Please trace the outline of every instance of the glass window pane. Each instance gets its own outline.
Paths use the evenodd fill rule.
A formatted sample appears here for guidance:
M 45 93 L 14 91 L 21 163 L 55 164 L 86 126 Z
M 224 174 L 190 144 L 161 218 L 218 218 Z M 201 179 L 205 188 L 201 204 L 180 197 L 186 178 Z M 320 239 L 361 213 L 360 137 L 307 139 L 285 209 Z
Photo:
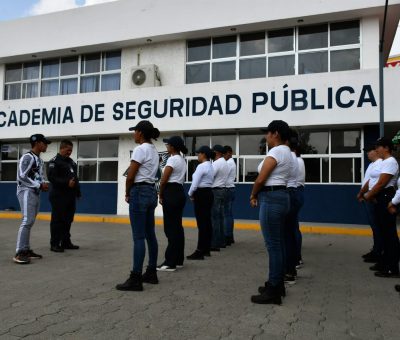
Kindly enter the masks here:
M 330 72 L 349 70 L 360 69 L 360 49 L 350 49 L 348 50 L 331 51 L 330 68 Z
M 211 49 L 210 47 L 211 43 L 211 39 L 200 39 L 198 40 L 188 41 L 187 45 L 188 51 L 187 61 L 189 62 L 196 61 L 205 60 L 209 60 L 210 58 L 210 53 Z
M 321 162 L 320 158 L 304 158 L 305 167 L 306 175 L 305 181 L 311 183 L 320 183 L 321 181 Z
M 211 136 L 211 145 L 213 146 L 217 144 L 224 146 L 227 145 L 231 146 L 233 151 L 233 154 L 236 154 L 236 135 L 215 135 Z
M 289 28 L 287 29 L 283 29 L 279 30 L 271 31 L 268 32 L 268 53 L 280 52 L 289 51 L 293 51 L 294 47 L 294 30 L 293 28 Z
M 329 158 L 322 158 L 322 182 L 325 183 L 329 183 Z
M 5 82 L 11 82 L 20 81 L 22 78 L 22 64 L 9 64 L 11 65 L 6 65 L 6 71 L 5 78 Z
M 41 90 L 41 96 L 54 96 L 58 95 L 58 91 L 59 83 L 58 79 L 56 80 L 42 81 Z
M 99 181 L 117 181 L 118 179 L 118 161 L 99 161 Z
M 73 75 L 78 74 L 78 62 L 79 58 L 77 57 L 67 57 L 61 59 L 61 76 Z
M 75 94 L 77 93 L 78 85 L 78 79 L 76 78 L 69 78 L 67 79 L 61 79 L 60 92 L 61 95 Z
M 10 84 L 5 86 L 5 99 L 20 99 L 21 97 L 21 83 L 17 83 L 15 84 Z
M 31 145 L 28 143 L 21 143 L 23 144 L 19 144 L 19 158 L 24 154 L 30 151 L 31 149 Z
M 239 78 L 242 79 L 258 78 L 265 77 L 266 75 L 266 58 L 264 57 L 265 58 L 249 59 L 240 60 L 240 65 Z
M 83 56 L 82 61 L 82 73 L 95 73 L 100 71 L 100 53 L 93 53 L 95 54 L 90 54 Z
M 265 155 L 266 153 L 266 140 L 264 135 L 262 134 L 242 134 L 240 135 L 239 136 L 239 154 L 242 155 Z
M 361 158 L 355 158 L 354 161 L 354 180 L 356 183 L 360 183 L 361 181 L 362 174 L 361 165 Z
M 6 163 L 2 162 L 1 164 L 0 162 L 0 167 L 1 181 L 16 181 L 17 169 L 17 164 L 16 162 L 10 163 Z
M 54 59 L 52 60 L 44 60 L 42 63 L 42 78 L 51 78 L 58 77 L 59 75 L 59 61 L 58 59 Z
M 353 181 L 353 159 L 351 158 L 332 158 L 331 161 L 331 182 L 337 182 L 352 183 Z
M 18 144 L 2 144 L 1 147 L 1 160 L 18 160 Z
M 117 74 L 110 74 L 102 75 L 101 82 L 101 91 L 105 91 L 120 90 L 120 75 L 119 73 Z
M 259 164 L 263 161 L 264 158 L 256 159 L 250 159 L 246 158 L 245 160 L 244 175 L 245 176 L 244 181 L 247 182 L 254 182 L 258 175 L 258 168 Z
M 209 82 L 210 80 L 210 65 L 211 64 L 208 63 L 204 64 L 186 65 L 186 82 L 187 84 L 198 83 Z
M 333 130 L 331 133 L 331 153 L 361 153 L 360 139 L 361 141 L 361 130 Z
M 259 33 L 244 34 L 240 35 L 240 56 L 244 56 L 261 54 L 265 54 L 265 32 L 257 32 Z
M 219 58 L 223 58 L 236 56 L 236 39 L 237 41 L 236 34 L 232 36 L 221 37 L 215 38 L 213 40 L 213 59 Z
M 100 158 L 111 157 L 118 157 L 118 143 L 119 143 L 118 139 L 111 139 L 109 140 L 99 140 L 99 156 Z
M 295 56 L 293 55 L 284 55 L 286 56 L 269 57 L 268 60 L 268 76 L 270 77 L 281 76 L 290 75 L 294 75 L 295 73 Z
M 103 54 L 103 69 L 104 71 L 117 70 L 121 69 L 121 51 L 115 51 L 111 52 L 107 52 Z
M 308 26 L 299 27 L 299 33 L 298 40 L 299 50 L 312 49 L 319 48 L 323 48 L 328 46 L 328 27 L 327 23 L 322 25 L 318 25 Z
M 82 140 L 78 142 L 78 158 L 97 158 L 97 141 L 95 140 Z
M 78 171 L 79 179 L 81 182 L 86 181 L 96 181 L 97 166 L 97 162 L 95 161 L 78 161 Z
M 99 90 L 99 77 L 98 75 L 96 76 L 91 76 L 81 77 L 80 92 L 81 93 L 98 92 Z
M 190 159 L 192 160 L 188 160 L 188 181 L 191 182 L 192 180 L 193 173 L 195 172 L 196 168 L 199 163 L 197 159 Z
M 210 136 L 186 136 L 185 139 L 185 144 L 188 149 L 188 155 L 191 156 L 197 155 L 195 151 L 203 145 L 210 146 Z
M 228 61 L 230 62 L 225 62 L 213 63 L 212 66 L 212 81 L 219 81 L 234 80 L 235 78 L 235 74 L 236 62 L 234 61 Z
M 38 83 L 36 82 L 32 83 L 23 83 L 22 86 L 23 89 L 22 98 L 31 98 L 38 97 Z
M 329 134 L 327 131 L 325 132 L 300 131 L 299 134 L 301 143 L 302 153 L 305 154 L 329 154 Z
M 307 53 L 299 54 L 298 64 L 298 74 L 308 74 L 313 73 L 328 72 L 328 52 L 319 52 Z
M 24 64 L 23 73 L 23 80 L 38 79 L 39 77 L 39 72 L 40 62 L 32 62 L 30 63 L 26 63 Z
M 331 46 L 334 46 L 350 44 L 358 44 L 360 41 L 360 27 L 358 19 L 357 21 L 353 21 L 334 23 L 330 24 L 330 42 Z

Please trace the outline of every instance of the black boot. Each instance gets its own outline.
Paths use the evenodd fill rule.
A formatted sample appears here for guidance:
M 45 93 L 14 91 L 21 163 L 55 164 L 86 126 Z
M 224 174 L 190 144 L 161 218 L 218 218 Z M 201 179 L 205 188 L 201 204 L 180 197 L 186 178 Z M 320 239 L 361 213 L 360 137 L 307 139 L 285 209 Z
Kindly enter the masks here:
M 121 284 L 117 284 L 116 287 L 117 290 L 126 291 L 143 291 L 142 278 L 142 274 L 140 273 L 131 272 L 130 276 L 125 282 Z
M 153 284 L 158 284 L 159 282 L 157 275 L 157 271 L 155 266 L 154 268 L 148 266 L 145 273 L 144 273 L 142 278 L 143 282 Z
M 280 292 L 281 297 L 285 297 L 286 295 L 286 290 L 284 282 L 283 281 L 279 284 Z M 258 292 L 261 294 L 263 294 L 265 291 L 268 284 L 269 284 L 268 281 L 266 281 L 264 286 L 260 286 L 258 289 Z
M 251 300 L 253 303 L 262 304 L 275 304 L 279 305 L 282 303 L 281 294 L 281 289 L 280 285 L 274 286 L 273 286 L 269 283 L 266 284 L 265 290 L 262 294 L 258 295 L 255 295 L 251 296 Z
M 188 260 L 204 260 L 204 255 L 202 251 L 196 250 L 194 250 L 196 251 L 192 254 L 188 256 L 187 257 Z

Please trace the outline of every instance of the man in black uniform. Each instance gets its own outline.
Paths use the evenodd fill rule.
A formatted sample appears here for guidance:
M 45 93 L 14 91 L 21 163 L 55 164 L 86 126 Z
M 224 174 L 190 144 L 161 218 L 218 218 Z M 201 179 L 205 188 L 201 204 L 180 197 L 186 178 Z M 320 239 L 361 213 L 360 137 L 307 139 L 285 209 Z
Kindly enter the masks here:
M 70 157 L 73 147 L 72 141 L 66 140 L 61 141 L 59 153 L 49 162 L 48 177 L 50 184 L 49 198 L 52 208 L 51 220 L 50 225 L 51 238 L 50 242 L 51 246 L 51 251 L 58 252 L 64 252 L 64 249 L 79 249 L 79 246 L 72 244 L 70 230 L 73 220 L 76 208 L 76 199 L 81 197 L 80 187 L 77 172 L 77 165 Z

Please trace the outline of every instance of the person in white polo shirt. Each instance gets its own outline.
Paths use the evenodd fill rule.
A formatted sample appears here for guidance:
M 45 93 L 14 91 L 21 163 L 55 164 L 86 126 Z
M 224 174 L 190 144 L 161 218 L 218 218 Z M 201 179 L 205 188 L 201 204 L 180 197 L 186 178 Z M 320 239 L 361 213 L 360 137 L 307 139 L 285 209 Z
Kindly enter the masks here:
M 168 240 L 168 244 L 165 253 L 165 261 L 156 269 L 160 271 L 175 271 L 177 267 L 182 267 L 184 260 L 184 249 L 185 241 L 184 230 L 182 224 L 182 219 L 183 211 L 186 201 L 186 197 L 183 186 L 186 175 L 186 162 L 182 155 L 188 152 L 183 140 L 180 136 L 174 136 L 163 140 L 166 143 L 167 151 L 170 155 L 164 168 L 160 184 L 159 201 L 162 206 L 163 210 L 164 232 Z
M 395 215 L 389 213 L 388 206 L 395 195 L 395 188 L 399 171 L 399 167 L 396 159 L 392 156 L 393 144 L 390 139 L 383 137 L 376 141 L 376 150 L 379 157 L 383 159 L 379 167 L 380 175 L 376 184 L 363 197 L 368 201 L 375 201 L 375 207 L 376 221 L 382 235 L 383 243 L 383 253 L 382 260 L 370 268 L 376 271 L 375 275 L 379 277 L 399 277 L 399 266 L 400 248 Z
M 229 172 L 229 168 L 224 156 L 225 148 L 221 145 L 214 145 L 213 150 L 216 155 L 212 164 L 214 172 L 214 178 L 212 186 L 214 200 L 212 210 L 212 221 L 213 233 L 211 251 L 220 251 L 220 248 L 226 248 L 225 232 L 224 211 L 226 199 L 226 183 Z
M 224 213 L 225 221 L 225 233 L 226 245 L 229 246 L 235 243 L 234 236 L 234 226 L 233 207 L 233 203 L 235 199 L 235 190 L 236 168 L 236 164 L 232 156 L 233 151 L 231 146 L 226 145 L 224 148 L 224 157 L 227 162 L 229 169 L 229 173 L 226 182 L 226 199 Z
M 382 236 L 376 222 L 376 217 L 374 212 L 375 206 L 373 202 L 369 202 L 364 200 L 364 194 L 374 187 L 379 178 L 380 174 L 379 166 L 382 160 L 378 155 L 375 149 L 375 145 L 365 147 L 364 149 L 370 162 L 365 173 L 364 177 L 360 191 L 357 196 L 357 199 L 362 202 L 373 234 L 373 245 L 372 250 L 362 256 L 365 262 L 372 263 L 379 262 L 382 255 L 383 247 L 383 243 Z

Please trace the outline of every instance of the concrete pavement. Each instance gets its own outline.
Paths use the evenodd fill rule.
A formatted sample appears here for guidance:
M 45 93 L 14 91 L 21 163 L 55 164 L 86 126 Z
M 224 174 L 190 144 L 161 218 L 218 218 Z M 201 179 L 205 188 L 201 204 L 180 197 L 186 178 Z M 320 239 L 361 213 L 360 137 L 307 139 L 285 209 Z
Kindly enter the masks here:
M 19 219 L 0 219 L 0 339 L 212 339 L 399 339 L 400 311 L 400 297 L 392 287 L 400 280 L 376 278 L 368 269 L 369 265 L 361 261 L 360 255 L 368 250 L 371 242 L 369 237 L 349 235 L 319 234 L 305 234 L 303 239 L 305 267 L 300 270 L 297 284 L 288 288 L 288 293 L 282 306 L 255 305 L 250 302 L 250 297 L 265 280 L 267 272 L 267 257 L 260 232 L 253 230 L 236 230 L 236 244 L 202 261 L 186 261 L 183 269 L 170 273 L 159 273 L 160 285 L 145 285 L 143 292 L 121 292 L 114 289 L 115 284 L 123 282 L 130 273 L 132 248 L 130 226 L 123 224 L 101 223 L 75 223 L 72 230 L 73 240 L 82 248 L 59 254 L 51 253 L 48 246 L 49 226 L 48 221 L 37 221 L 31 233 L 31 245 L 35 251 L 44 255 L 44 259 L 35 261 L 30 265 L 17 265 L 12 262 Z M 196 249 L 197 229 L 186 228 L 186 254 Z M 159 258 L 161 262 L 166 243 L 162 228 L 157 228 L 160 249 Z

